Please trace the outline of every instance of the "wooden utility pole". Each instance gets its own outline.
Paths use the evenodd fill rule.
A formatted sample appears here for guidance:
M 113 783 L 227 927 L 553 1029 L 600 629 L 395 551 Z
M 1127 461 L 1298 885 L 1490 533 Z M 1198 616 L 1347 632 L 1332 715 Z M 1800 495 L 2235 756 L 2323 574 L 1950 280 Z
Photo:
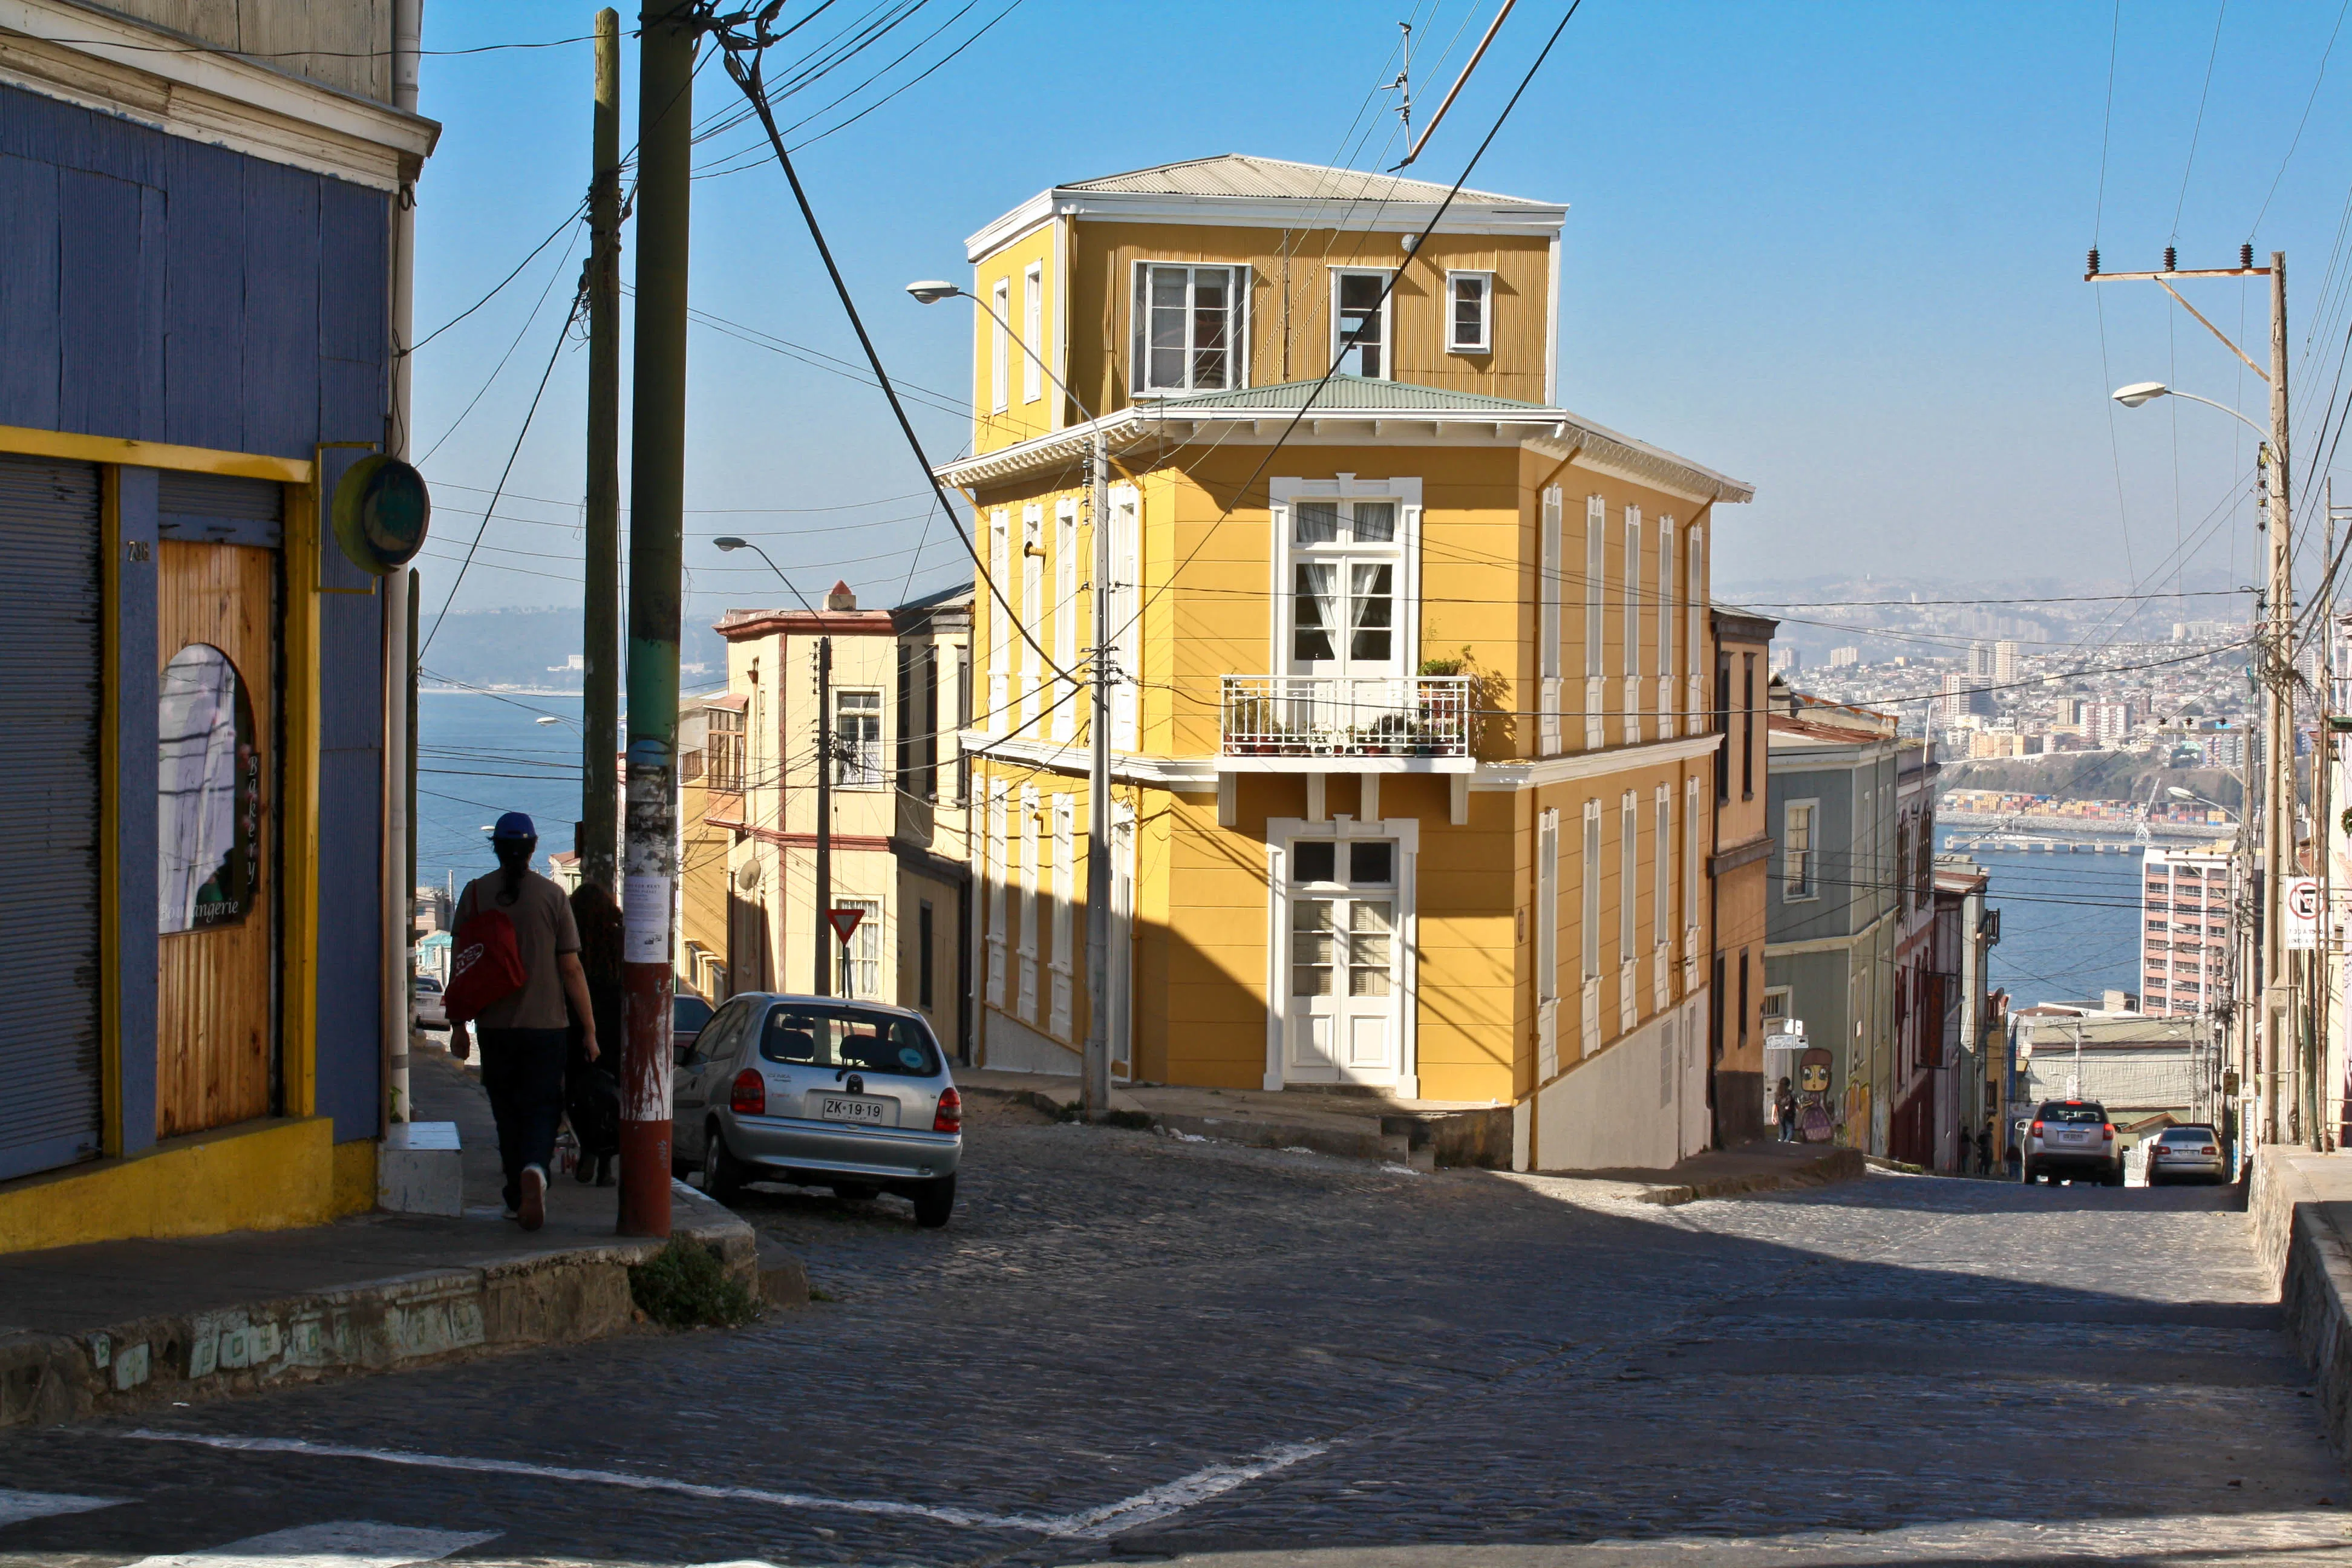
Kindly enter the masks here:
M 624 865 L 625 1047 L 622 1066 L 620 1232 L 658 1237 L 670 1234 L 673 931 L 677 848 L 676 788 L 693 85 L 697 35 L 694 7 L 686 0 L 645 0 L 641 13 L 637 297 L 633 408 L 625 837 Z
M 820 632 L 815 653 L 815 687 L 818 734 L 813 910 L 813 957 L 812 994 L 834 995 L 832 974 L 835 940 L 830 921 L 832 897 L 831 858 L 833 832 L 832 784 L 834 748 L 831 717 L 832 645 L 830 636 Z
M 618 430 L 620 252 L 620 41 L 618 12 L 607 6 L 595 16 L 595 89 L 589 212 L 592 245 L 584 279 L 589 331 L 585 497 L 584 690 L 583 734 L 582 870 L 583 880 L 613 895 L 617 887 L 618 799 L 614 762 L 619 752 L 620 613 Z

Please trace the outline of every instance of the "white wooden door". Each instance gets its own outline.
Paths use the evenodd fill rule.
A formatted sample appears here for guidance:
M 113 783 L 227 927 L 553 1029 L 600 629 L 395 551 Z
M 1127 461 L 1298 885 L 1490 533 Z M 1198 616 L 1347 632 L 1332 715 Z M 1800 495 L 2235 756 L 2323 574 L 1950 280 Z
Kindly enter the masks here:
M 1397 846 L 1391 840 L 1308 840 L 1294 845 L 1290 858 L 1293 879 L 1288 893 L 1289 980 L 1284 1027 L 1286 1079 L 1303 1082 L 1394 1083 L 1400 1069 L 1399 898 L 1396 884 Z

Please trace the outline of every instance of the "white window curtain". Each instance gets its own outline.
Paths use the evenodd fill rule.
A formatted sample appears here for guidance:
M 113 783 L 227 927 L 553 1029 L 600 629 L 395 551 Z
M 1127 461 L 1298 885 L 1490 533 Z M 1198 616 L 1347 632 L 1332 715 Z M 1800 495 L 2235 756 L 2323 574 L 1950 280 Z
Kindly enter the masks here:
M 1295 564 L 1293 659 L 1304 661 L 1328 661 L 1337 658 L 1339 566 L 1334 563 L 1303 562 Z
M 890 1002 L 895 998 L 883 993 L 882 966 L 884 908 L 880 900 L 837 898 L 834 901 L 836 908 L 859 910 L 862 914 L 848 944 L 848 996 L 860 1000 Z

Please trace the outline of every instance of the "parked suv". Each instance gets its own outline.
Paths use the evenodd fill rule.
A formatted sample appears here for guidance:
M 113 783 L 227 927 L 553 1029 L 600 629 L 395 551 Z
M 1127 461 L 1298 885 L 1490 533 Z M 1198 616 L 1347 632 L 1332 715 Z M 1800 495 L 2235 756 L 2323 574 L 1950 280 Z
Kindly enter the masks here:
M 700 1169 L 705 1192 L 725 1203 L 750 1181 L 772 1181 L 827 1188 L 844 1199 L 869 1198 L 885 1190 L 910 1199 L 919 1226 L 943 1226 L 952 1212 L 961 1145 L 961 1098 L 929 1026 L 919 1014 L 893 1006 L 812 996 L 753 993 L 735 995 L 716 1011 L 692 1045 L 679 1050 L 674 1079 L 674 1154 L 682 1168 Z
M 2023 1145 L 2022 1178 L 2023 1182 L 2095 1179 L 2105 1185 L 2122 1186 L 2125 1183 L 2125 1166 L 2115 1128 L 2099 1103 L 2076 1100 L 2043 1101 L 2027 1129 Z

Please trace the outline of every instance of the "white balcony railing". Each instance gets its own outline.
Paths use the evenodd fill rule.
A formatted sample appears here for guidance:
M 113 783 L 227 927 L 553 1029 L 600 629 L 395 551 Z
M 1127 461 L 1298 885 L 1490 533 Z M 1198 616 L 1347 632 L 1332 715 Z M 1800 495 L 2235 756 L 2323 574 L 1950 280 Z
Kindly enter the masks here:
M 1229 756 L 1469 758 L 1473 753 L 1474 709 L 1471 676 L 1335 677 L 1228 675 L 1222 679 L 1221 753 Z

